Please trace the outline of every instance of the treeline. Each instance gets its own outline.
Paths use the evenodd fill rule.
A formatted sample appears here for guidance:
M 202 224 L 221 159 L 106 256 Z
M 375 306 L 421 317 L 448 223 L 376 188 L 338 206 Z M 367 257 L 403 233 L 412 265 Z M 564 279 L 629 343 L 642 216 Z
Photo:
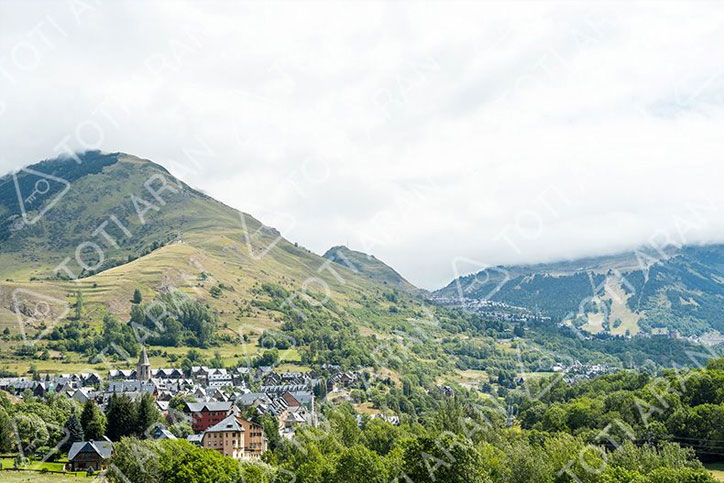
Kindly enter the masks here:
M 43 458 L 58 459 L 75 441 L 98 440 L 107 437 L 113 441 L 129 436 L 140 438 L 150 438 L 157 423 L 166 423 L 157 408 L 153 398 L 148 392 L 133 401 L 126 395 L 111 395 L 105 414 L 93 399 L 83 405 L 64 395 L 49 394 L 42 398 L 34 397 L 30 394 L 24 394 L 22 402 L 12 403 L 4 393 L 0 393 L 0 450 L 2 454 L 14 453 L 22 449 L 22 455 L 27 458 Z M 170 426 L 171 432 L 177 432 L 179 436 L 184 436 L 192 431 L 188 422 L 176 422 Z
M 724 456 L 724 359 L 711 359 L 703 369 L 682 371 L 665 370 L 658 378 L 641 372 L 629 371 L 599 377 L 590 381 L 573 385 L 547 378 L 530 384 L 532 393 L 543 394 L 539 398 L 522 400 L 519 407 L 519 420 L 523 428 L 543 431 L 571 433 L 591 442 L 606 426 L 615 425 L 637 443 L 656 444 L 663 442 L 674 442 L 693 449 L 701 460 L 721 460 Z
M 56 326 L 49 335 L 48 348 L 62 352 L 71 351 L 82 353 L 93 356 L 113 346 L 120 348 L 133 357 L 137 356 L 140 346 L 131 326 L 120 322 L 114 315 L 106 314 L 103 318 L 100 332 L 93 328 L 89 322 L 77 318 L 65 324 Z
M 504 418 L 492 407 L 476 407 L 449 400 L 447 404 L 418 422 L 405 422 L 396 426 L 382 420 L 365 418 L 360 423 L 349 405 L 325 410 L 325 419 L 319 428 L 304 427 L 298 431 L 294 441 L 280 440 L 273 449 L 264 454 L 261 462 L 240 464 L 213 451 L 196 449 L 184 441 L 145 442 L 125 437 L 116 447 L 109 479 L 114 482 L 131 481 L 143 483 L 161 481 L 175 482 L 266 483 L 276 482 L 321 483 L 381 483 L 409 481 L 417 483 L 490 483 L 565 482 L 708 483 L 714 481 L 691 451 L 673 443 L 664 442 L 657 445 L 642 445 L 626 442 L 615 448 L 588 445 L 583 438 L 565 433 L 550 433 L 503 427 Z
M 302 362 L 309 365 L 336 364 L 346 368 L 353 368 L 374 365 L 372 354 L 375 348 L 375 343 L 371 338 L 361 336 L 357 326 L 339 313 L 338 306 L 325 297 L 290 292 L 281 286 L 269 283 L 265 283 L 253 292 L 260 297 L 251 302 L 255 307 L 281 313 L 283 318 L 281 329 L 284 336 L 278 338 L 283 345 L 289 341 L 299 349 L 302 355 Z
M 173 291 L 161 294 L 149 304 L 141 304 L 140 292 L 134 294 L 134 304 L 131 309 L 130 320 L 126 323 L 121 322 L 112 314 L 104 314 L 101 326 L 101 331 L 97 331 L 84 315 L 82 307 L 82 294 L 78 293 L 75 305 L 75 316 L 66 323 L 56 325 L 48 335 L 47 348 L 62 352 L 71 351 L 94 356 L 110 347 L 114 347 L 113 353 L 123 350 L 131 357 L 137 356 L 141 341 L 146 344 L 177 347 L 182 346 L 205 348 L 218 343 L 215 332 L 218 325 L 218 315 L 208 304 L 194 299 L 179 291 Z
M 142 328 L 143 336 L 149 344 L 168 346 L 174 346 L 209 347 L 214 341 L 214 334 L 218 321 L 217 315 L 209 305 L 191 298 L 182 292 L 176 290 L 162 294 L 149 304 L 137 304 L 132 307 L 130 318 L 131 324 Z

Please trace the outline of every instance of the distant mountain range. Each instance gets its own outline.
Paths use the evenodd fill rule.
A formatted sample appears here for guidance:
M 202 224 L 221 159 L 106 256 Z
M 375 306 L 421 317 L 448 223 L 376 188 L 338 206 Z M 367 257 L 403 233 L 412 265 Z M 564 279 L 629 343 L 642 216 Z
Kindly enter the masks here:
M 452 297 L 495 301 L 528 308 L 551 317 L 554 321 L 569 323 L 593 333 L 604 332 L 620 335 L 642 333 L 678 332 L 683 335 L 698 335 L 714 330 L 724 332 L 724 245 L 669 247 L 661 250 L 646 248 L 622 254 L 534 265 L 496 267 L 458 278 L 433 294 L 437 297 Z

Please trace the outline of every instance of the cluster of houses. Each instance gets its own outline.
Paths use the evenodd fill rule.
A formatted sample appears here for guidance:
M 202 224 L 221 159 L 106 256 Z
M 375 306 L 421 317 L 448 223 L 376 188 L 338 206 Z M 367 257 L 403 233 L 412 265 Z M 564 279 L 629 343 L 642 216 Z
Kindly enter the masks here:
M 455 296 L 431 296 L 428 301 L 441 306 L 453 308 L 460 308 L 466 311 L 483 315 L 498 320 L 502 320 L 510 322 L 529 322 L 534 321 L 547 322 L 551 322 L 551 317 L 540 314 L 524 307 L 510 305 L 506 303 L 484 299 L 479 299 Z
M 305 425 L 317 426 L 315 389 L 324 384 L 325 392 L 353 383 L 357 377 L 355 373 L 338 371 L 326 380 L 304 372 L 275 372 L 272 367 L 240 367 L 234 370 L 196 366 L 188 373 L 176 368 L 152 368 L 144 347 L 135 369 L 109 371 L 107 382 L 95 373 L 66 374 L 50 377 L 40 381 L 17 377 L 0 379 L 0 388 L 21 397 L 29 393 L 39 398 L 51 393 L 62 394 L 83 404 L 92 399 L 105 409 L 112 395 L 125 395 L 135 400 L 144 394 L 151 394 L 160 412 L 170 420 L 187 419 L 194 433 L 188 436 L 188 441 L 239 460 L 258 458 L 267 448 L 267 438 L 261 425 L 244 418 L 241 414 L 273 415 L 279 423 L 279 435 L 290 439 L 298 427 Z M 109 440 L 75 442 L 69 453 L 69 467 L 74 470 L 83 469 L 101 470 L 112 453 L 112 444 Z M 149 437 L 175 439 L 174 435 L 163 426 L 150 428 Z M 181 414 L 168 405 L 174 397 L 181 397 L 185 402 Z
M 562 373 L 564 381 L 570 384 L 576 381 L 584 379 L 590 379 L 605 374 L 617 371 L 620 369 L 603 364 L 584 364 L 577 360 L 573 360 L 570 364 L 556 364 L 552 367 L 552 371 L 558 373 Z

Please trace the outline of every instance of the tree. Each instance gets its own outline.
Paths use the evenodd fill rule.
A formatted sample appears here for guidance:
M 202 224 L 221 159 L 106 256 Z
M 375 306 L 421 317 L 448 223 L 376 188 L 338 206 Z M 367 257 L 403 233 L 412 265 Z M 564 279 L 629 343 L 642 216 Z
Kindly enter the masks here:
M 219 351 L 214 351 L 214 356 L 209 363 L 211 368 L 223 368 L 224 364 L 223 360 Z
M 129 436 L 135 433 L 137 426 L 137 410 L 136 406 L 127 395 L 118 396 L 113 394 L 109 401 L 107 412 L 107 429 L 106 433 L 109 438 L 114 441 L 118 441 L 122 436 Z
M 456 483 L 486 483 L 491 481 L 483 466 L 481 456 L 470 442 L 449 434 L 443 433 L 439 438 L 427 437 L 420 437 L 409 442 L 405 450 L 403 458 L 403 472 L 406 478 L 417 483 L 437 482 Z M 408 481 L 400 477 L 400 481 Z
M 64 446 L 65 450 L 69 449 L 72 443 L 78 442 L 85 441 L 85 435 L 81 424 L 74 411 L 69 417 L 65 425 L 68 437 Z
M 78 290 L 76 293 L 75 312 L 75 316 L 76 320 L 80 320 L 83 316 L 84 303 L 83 299 L 83 295 L 81 290 Z
M 8 414 L 5 409 L 0 407 L 0 450 L 3 454 L 7 453 L 16 448 L 13 447 L 15 442 L 11 418 Z
M 143 299 L 141 292 L 139 288 L 135 288 L 133 295 L 132 302 L 137 305 L 142 303 Z
M 114 443 L 112 460 L 113 464 L 109 466 L 106 476 L 113 483 L 126 483 L 130 481 L 137 483 L 152 483 L 164 481 L 161 467 L 162 461 L 159 456 L 158 445 L 152 441 L 140 441 L 135 438 L 124 437 L 119 442 Z
M 279 352 L 276 348 L 272 348 L 274 349 L 264 351 L 261 356 L 257 356 L 257 358 L 253 361 L 252 365 L 255 367 L 266 366 L 272 366 L 276 364 L 279 360 Z
M 96 343 L 96 347 L 99 351 L 114 345 L 119 346 L 132 355 L 137 354 L 139 345 L 132 327 L 128 324 L 121 324 L 116 317 L 111 314 L 105 314 L 103 317 L 100 340 Z
M 322 402 L 324 400 L 327 394 L 327 383 L 325 379 L 320 379 L 320 381 L 315 385 L 313 389 L 315 397 Z
M 102 439 L 106 431 L 106 418 L 105 416 L 97 405 L 94 400 L 88 400 L 84 406 L 80 419 L 81 424 L 85 435 L 88 440 L 98 440 Z
M 160 443 L 163 453 L 161 457 L 163 468 L 163 477 L 159 480 L 168 483 L 182 483 L 231 482 L 240 481 L 240 466 L 238 462 L 215 451 L 211 451 L 193 446 L 188 442 L 183 440 L 165 440 Z
M 373 451 L 360 445 L 356 445 L 346 449 L 337 462 L 335 473 L 336 481 L 354 483 L 386 483 L 389 479 L 383 458 Z
M 272 449 L 276 448 L 281 442 L 281 437 L 279 433 L 279 423 L 277 419 L 273 414 L 262 415 L 259 419 L 259 423 L 263 426 L 264 433 L 267 438 L 269 444 L 269 448 Z
M 393 448 L 396 441 L 400 439 L 400 429 L 390 423 L 378 418 L 367 420 L 364 428 L 362 438 L 366 446 L 380 455 L 387 455 Z
M 139 437 L 143 437 L 145 435 L 146 431 L 160 419 L 160 414 L 150 393 L 144 393 L 138 404 L 136 427 L 136 433 Z
M 49 439 L 48 427 L 41 417 L 32 413 L 27 414 L 16 414 L 15 418 L 17 442 L 26 454 L 33 452 L 38 448 L 47 444 Z

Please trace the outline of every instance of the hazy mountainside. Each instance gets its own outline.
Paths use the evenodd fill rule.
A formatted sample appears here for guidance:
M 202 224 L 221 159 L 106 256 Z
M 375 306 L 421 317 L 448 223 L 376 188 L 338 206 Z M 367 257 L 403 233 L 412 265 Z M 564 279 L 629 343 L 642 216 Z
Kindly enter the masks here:
M 534 309 L 559 321 L 568 321 L 590 332 L 605 332 L 617 334 L 644 332 L 677 331 L 685 335 L 698 335 L 713 330 L 724 332 L 724 245 L 669 247 L 661 253 L 644 249 L 619 255 L 526 266 L 496 267 L 456 279 L 447 286 L 435 292 L 435 296 L 492 300 Z
M 392 268 L 372 255 L 368 255 L 358 251 L 351 250 L 345 246 L 337 246 L 329 249 L 323 256 L 323 257 L 336 263 L 357 271 L 361 274 L 373 280 L 393 288 L 409 291 L 419 290 Z

